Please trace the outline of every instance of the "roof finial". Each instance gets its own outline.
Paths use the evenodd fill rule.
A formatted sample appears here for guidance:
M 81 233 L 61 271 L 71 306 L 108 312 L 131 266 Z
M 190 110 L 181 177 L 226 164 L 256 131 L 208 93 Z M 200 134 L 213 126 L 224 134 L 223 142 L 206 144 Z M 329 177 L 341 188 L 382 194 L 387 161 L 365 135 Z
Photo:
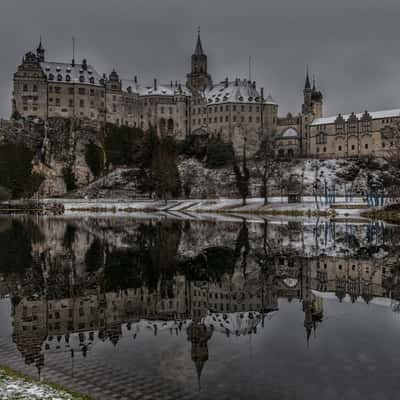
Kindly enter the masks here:
M 200 26 L 198 26 L 198 33 L 196 46 L 194 55 L 195 54 L 197 56 L 205 54 L 203 52 L 201 40 L 200 33 Z
M 306 69 L 306 74 L 305 89 L 309 89 L 311 88 L 309 76 L 309 70 L 308 63 Z

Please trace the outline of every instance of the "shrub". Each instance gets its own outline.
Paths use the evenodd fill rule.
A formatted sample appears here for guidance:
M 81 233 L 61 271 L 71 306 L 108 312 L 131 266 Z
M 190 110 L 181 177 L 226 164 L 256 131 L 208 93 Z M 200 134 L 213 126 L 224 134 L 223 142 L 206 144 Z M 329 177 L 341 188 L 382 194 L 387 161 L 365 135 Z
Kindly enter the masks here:
M 92 142 L 86 145 L 85 157 L 86 162 L 90 169 L 93 175 L 97 178 L 103 173 L 105 164 L 104 159 L 104 153 L 102 149 L 98 146 Z
M 232 144 L 223 142 L 219 139 L 211 139 L 207 145 L 206 156 L 206 166 L 209 168 L 220 168 L 226 166 L 231 165 L 234 159 L 234 154 Z
M 63 175 L 64 181 L 65 182 L 67 191 L 71 191 L 77 189 L 75 176 L 71 166 L 65 166 L 62 171 Z
M 24 144 L 5 144 L 0 146 L 0 186 L 10 192 L 12 198 L 31 197 L 38 189 L 44 178 L 39 174 L 32 172 L 32 165 L 33 153 Z
M 105 144 L 104 142 L 107 162 L 116 165 L 126 165 L 131 166 L 138 162 L 138 158 L 140 158 L 144 134 L 142 130 L 138 128 L 134 128 L 123 126 L 120 127 L 112 125 L 108 125 L 106 129 Z

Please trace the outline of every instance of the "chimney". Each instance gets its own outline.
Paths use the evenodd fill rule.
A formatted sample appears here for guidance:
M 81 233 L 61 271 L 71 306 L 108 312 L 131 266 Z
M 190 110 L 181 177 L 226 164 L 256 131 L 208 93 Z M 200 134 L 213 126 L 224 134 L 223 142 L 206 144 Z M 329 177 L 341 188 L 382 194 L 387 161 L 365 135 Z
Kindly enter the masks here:
M 138 82 L 137 76 L 135 74 L 134 79 L 134 83 L 137 84 Z
M 154 89 L 156 92 L 157 88 L 157 79 L 154 79 Z
M 88 60 L 84 59 L 82 61 L 82 68 L 85 72 L 88 68 L 87 61 Z
M 261 99 L 263 102 L 264 98 L 264 89 L 262 86 L 261 91 Z

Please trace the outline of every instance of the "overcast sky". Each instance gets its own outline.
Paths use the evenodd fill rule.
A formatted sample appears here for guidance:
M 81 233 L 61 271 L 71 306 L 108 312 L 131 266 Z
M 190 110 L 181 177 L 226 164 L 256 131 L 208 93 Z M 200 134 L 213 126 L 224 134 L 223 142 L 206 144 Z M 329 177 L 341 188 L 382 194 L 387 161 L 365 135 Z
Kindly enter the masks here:
M 201 26 L 203 47 L 208 56 L 209 70 L 215 82 L 222 80 L 226 77 L 248 77 L 248 58 L 252 55 L 252 78 L 279 102 L 281 116 L 289 112 L 297 113 L 301 107 L 305 68 L 308 65 L 325 97 L 324 115 L 344 112 L 400 108 L 400 0 L 161 0 L 0 0 L 0 39 L 2 55 L 0 65 L 0 116 L 9 117 L 13 74 L 23 55 L 36 47 L 42 34 L 47 59 L 55 61 L 69 61 L 72 57 L 71 37 L 76 36 L 76 60 L 86 59 L 100 72 L 110 72 L 114 66 L 123 78 L 131 78 L 136 74 L 140 82 L 151 82 L 155 76 L 162 81 L 179 80 L 183 82 L 190 67 L 190 56 L 194 49 L 197 27 Z

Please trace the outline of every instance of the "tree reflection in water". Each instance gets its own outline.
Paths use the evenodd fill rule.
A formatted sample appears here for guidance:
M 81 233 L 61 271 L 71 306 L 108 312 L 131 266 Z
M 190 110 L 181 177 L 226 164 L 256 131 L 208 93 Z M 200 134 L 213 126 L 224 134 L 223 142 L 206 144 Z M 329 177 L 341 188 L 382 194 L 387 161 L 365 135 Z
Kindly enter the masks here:
M 361 224 L 342 224 L 326 221 L 311 223 L 266 220 L 261 223 L 196 221 L 167 219 L 134 220 L 100 219 L 79 220 L 45 219 L 34 222 L 30 219 L 2 219 L 0 226 L 0 295 L 10 295 L 12 301 L 13 339 L 26 363 L 36 365 L 39 374 L 45 363 L 46 353 L 66 351 L 74 358 L 77 352 L 87 357 L 98 341 L 110 341 L 115 347 L 123 337 L 136 338 L 145 331 L 162 338 L 162 332 L 185 336 L 191 343 L 191 356 L 199 377 L 208 359 L 208 344 L 213 334 L 232 335 L 254 335 L 264 328 L 266 321 L 279 310 L 278 298 L 297 299 L 302 303 L 306 344 L 324 320 L 324 299 L 333 297 L 341 301 L 380 302 L 398 311 L 400 264 L 399 259 L 400 229 L 379 223 Z

